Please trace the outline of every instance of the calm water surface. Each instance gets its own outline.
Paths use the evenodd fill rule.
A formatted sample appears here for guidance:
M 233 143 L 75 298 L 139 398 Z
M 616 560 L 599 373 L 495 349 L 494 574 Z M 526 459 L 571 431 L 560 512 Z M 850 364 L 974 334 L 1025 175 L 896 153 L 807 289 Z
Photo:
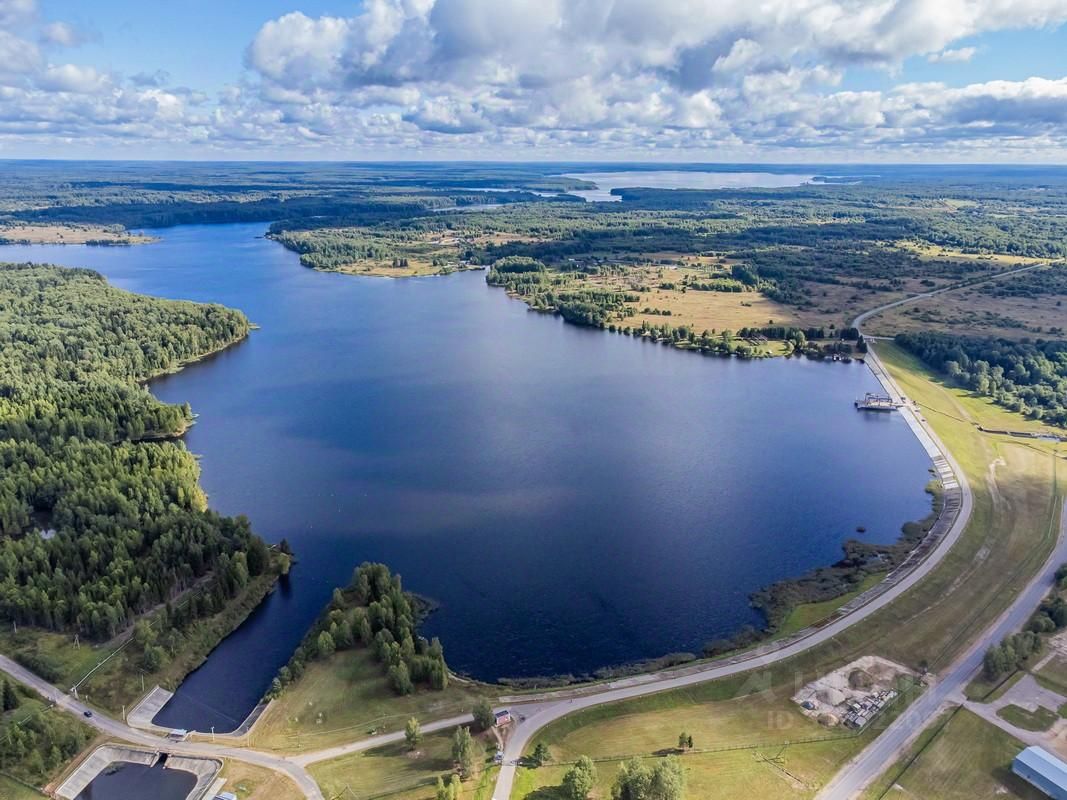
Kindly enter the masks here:
M 485 679 L 585 671 L 678 650 L 698 651 L 704 642 L 761 621 L 747 603 L 752 590 L 834 561 L 859 525 L 871 541 L 894 541 L 903 522 L 927 514 L 928 459 L 900 417 L 854 412 L 851 400 L 879 386 L 865 366 L 780 359 L 751 362 L 704 357 L 572 325 L 533 312 L 485 283 L 481 272 L 401 281 L 311 272 L 280 246 L 261 237 L 263 225 L 219 225 L 165 229 L 158 244 L 128 248 L 0 247 L 0 260 L 41 260 L 96 268 L 121 287 L 155 295 L 218 302 L 243 309 L 261 327 L 245 343 L 152 385 L 166 402 L 189 401 L 201 417 L 185 441 L 202 458 L 203 482 L 214 509 L 250 516 L 256 531 L 273 542 L 287 536 L 300 559 L 291 576 L 184 684 L 157 721 L 177 728 L 231 730 L 249 712 L 337 585 L 363 560 L 382 560 L 404 576 L 406 586 L 441 603 L 422 631 L 442 638 L 450 666 Z
M 776 188 L 797 186 L 811 182 L 815 176 L 811 174 L 801 174 L 758 172 L 716 172 L 651 170 L 647 171 L 596 172 L 567 174 L 562 176 L 595 182 L 598 188 L 587 190 L 572 190 L 567 193 L 582 197 L 589 201 L 622 201 L 620 196 L 611 194 L 611 189 L 633 187 L 664 189 L 725 189 L 748 188 Z
M 101 773 L 77 796 L 76 800 L 186 800 L 197 782 L 194 773 L 176 769 L 166 769 L 161 763 L 151 767 L 141 764 L 121 762 L 113 766 L 115 771 Z

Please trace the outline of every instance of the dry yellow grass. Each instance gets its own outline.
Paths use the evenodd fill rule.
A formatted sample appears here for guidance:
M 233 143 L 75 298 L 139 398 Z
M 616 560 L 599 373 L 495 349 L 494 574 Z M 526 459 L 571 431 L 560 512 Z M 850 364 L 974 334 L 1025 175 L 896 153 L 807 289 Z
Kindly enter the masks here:
M 963 288 L 893 309 L 872 319 L 868 327 L 874 335 L 889 336 L 901 332 L 933 329 L 956 335 L 986 335 L 1017 339 L 1022 337 L 1039 335 L 1053 327 L 1064 327 L 1067 323 L 1067 313 L 1063 306 L 1067 295 L 1047 294 L 1030 297 L 996 297 L 974 288 Z M 1010 282 L 1014 276 L 1006 276 L 996 281 Z
M 398 278 L 443 275 L 469 268 L 463 267 L 444 267 L 432 264 L 432 255 L 429 259 L 419 258 L 408 258 L 408 265 L 395 267 L 389 262 L 363 262 L 338 268 L 334 271 L 345 274 L 362 276 Z
M 45 225 L 16 224 L 0 226 L 0 239 L 37 244 L 83 244 L 89 241 L 101 241 L 140 244 L 154 241 L 149 237 L 131 234 L 121 228 L 78 224 L 60 225 Z
M 452 731 L 426 735 L 415 752 L 410 751 L 402 742 L 373 750 L 349 755 L 312 765 L 309 770 L 327 798 L 342 797 L 366 798 L 387 796 L 392 800 L 432 800 L 435 795 L 434 787 L 437 778 L 442 777 L 447 783 L 453 770 L 451 755 Z M 460 800 L 490 800 L 497 769 L 479 759 L 475 765 L 475 775 L 461 784 Z
M 967 253 L 959 249 L 943 247 L 927 243 L 909 242 L 900 242 L 895 246 L 913 253 L 925 260 L 948 260 L 988 265 L 991 271 L 1046 262 L 1048 259 L 1004 254 L 981 253 Z M 961 206 L 967 201 L 954 201 Z
M 303 795 L 297 786 L 288 777 L 270 770 L 234 760 L 227 760 L 220 776 L 226 779 L 224 790 L 236 794 L 239 800 L 301 800 Z

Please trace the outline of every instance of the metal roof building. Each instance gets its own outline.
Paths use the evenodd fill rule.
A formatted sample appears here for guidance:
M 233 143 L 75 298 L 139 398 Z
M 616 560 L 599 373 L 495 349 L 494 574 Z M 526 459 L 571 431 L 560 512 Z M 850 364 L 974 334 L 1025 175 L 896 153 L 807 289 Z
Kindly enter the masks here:
M 1014 760 L 1012 766 L 1013 772 L 1047 795 L 1054 800 L 1067 800 L 1067 763 L 1040 747 L 1032 746 L 1023 750 Z

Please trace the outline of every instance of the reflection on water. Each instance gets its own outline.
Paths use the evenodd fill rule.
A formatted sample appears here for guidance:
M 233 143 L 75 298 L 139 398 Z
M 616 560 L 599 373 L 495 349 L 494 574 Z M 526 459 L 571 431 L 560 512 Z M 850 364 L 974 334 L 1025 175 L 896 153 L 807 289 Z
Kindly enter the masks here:
M 169 769 L 158 763 L 154 766 L 117 761 L 102 772 L 77 796 L 76 800 L 186 800 L 196 783 L 196 777 L 191 773 L 183 770 Z
M 243 309 L 262 328 L 236 348 L 153 383 L 153 391 L 169 402 L 189 402 L 200 417 L 185 441 L 200 460 L 211 505 L 225 514 L 248 514 L 256 531 L 273 542 L 287 537 L 299 558 L 290 579 L 184 683 L 158 720 L 173 727 L 231 730 L 252 708 L 332 592 L 364 560 L 383 561 L 404 576 L 405 586 L 439 602 L 423 633 L 442 638 L 450 666 L 485 679 L 588 670 L 700 646 L 760 620 L 747 603 L 752 590 L 840 558 L 841 544 L 863 525 L 868 541 L 892 541 L 903 522 L 927 514 L 928 459 L 901 418 L 855 412 L 852 400 L 879 387 L 865 366 L 778 359 L 752 362 L 703 357 L 538 315 L 485 283 L 482 273 L 395 280 L 318 273 L 300 266 L 296 256 L 261 236 L 262 224 L 165 229 L 158 244 L 127 248 L 0 247 L 0 260 L 48 260 L 97 268 L 122 287 L 158 295 L 220 302 Z
M 581 190 L 572 190 L 567 193 L 582 197 L 589 201 L 621 201 L 621 196 L 611 194 L 611 190 L 617 188 L 699 189 L 764 188 L 773 188 L 797 186 L 811 182 L 815 175 L 787 174 L 763 172 L 710 172 L 688 171 L 642 171 L 624 172 L 579 173 L 567 174 L 563 176 L 592 182 L 597 185 L 597 189 Z

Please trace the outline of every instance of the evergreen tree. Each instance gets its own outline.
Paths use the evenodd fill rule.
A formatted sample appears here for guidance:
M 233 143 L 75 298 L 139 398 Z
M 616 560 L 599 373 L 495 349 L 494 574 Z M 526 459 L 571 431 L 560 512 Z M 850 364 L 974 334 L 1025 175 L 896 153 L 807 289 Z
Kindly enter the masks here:
M 419 722 L 415 717 L 410 717 L 405 725 L 405 740 L 410 750 L 416 749 L 421 740 L 421 728 Z
M 451 752 L 453 761 L 460 775 L 465 778 L 471 776 L 473 769 L 473 744 L 469 727 L 462 726 L 456 729 L 453 738 Z

